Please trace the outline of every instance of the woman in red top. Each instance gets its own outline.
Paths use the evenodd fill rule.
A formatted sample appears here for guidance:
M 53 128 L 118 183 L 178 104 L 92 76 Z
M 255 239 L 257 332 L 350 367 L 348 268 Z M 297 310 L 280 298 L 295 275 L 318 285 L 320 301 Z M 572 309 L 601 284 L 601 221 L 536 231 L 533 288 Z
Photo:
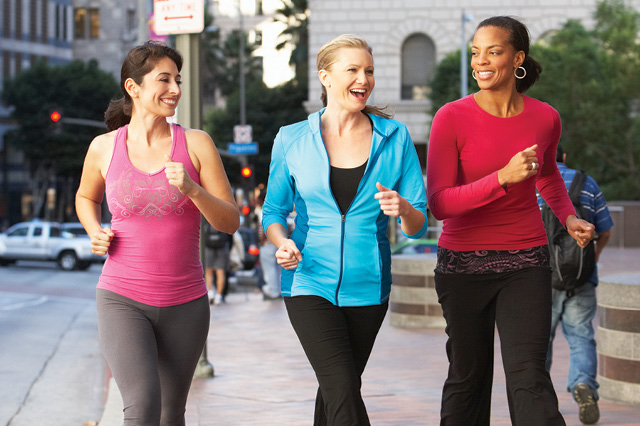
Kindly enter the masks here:
M 529 32 L 521 22 L 509 17 L 493 17 L 480 22 L 473 40 L 471 66 L 481 91 L 441 107 L 433 119 L 429 146 L 427 176 L 429 206 L 435 217 L 443 221 L 435 273 L 436 288 L 447 324 L 446 331 L 449 337 L 446 348 L 450 365 L 442 396 L 441 425 L 489 425 L 493 370 L 494 326 L 498 328 L 507 383 L 508 401 L 513 424 L 539 426 L 564 424 L 550 377 L 545 370 L 545 360 L 549 336 L 551 312 L 551 275 L 546 236 L 536 199 L 536 187 L 580 246 L 585 246 L 593 236 L 594 226 L 577 218 L 556 165 L 555 154 L 561 131 L 559 114 L 549 105 L 522 94 L 536 81 L 542 69 L 529 55 Z

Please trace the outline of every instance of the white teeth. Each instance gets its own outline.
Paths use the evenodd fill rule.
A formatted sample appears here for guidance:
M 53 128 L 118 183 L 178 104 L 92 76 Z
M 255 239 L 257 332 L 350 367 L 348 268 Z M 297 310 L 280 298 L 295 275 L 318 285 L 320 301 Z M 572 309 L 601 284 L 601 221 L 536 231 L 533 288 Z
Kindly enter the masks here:
M 366 90 L 364 89 L 353 89 L 350 91 L 354 92 L 359 93 L 366 93 Z
M 170 105 L 174 105 L 176 102 L 175 100 L 171 100 L 163 99 L 165 100 L 161 100 L 165 103 Z
M 493 72 L 489 71 L 485 71 L 477 73 L 481 76 L 488 76 L 493 74 Z

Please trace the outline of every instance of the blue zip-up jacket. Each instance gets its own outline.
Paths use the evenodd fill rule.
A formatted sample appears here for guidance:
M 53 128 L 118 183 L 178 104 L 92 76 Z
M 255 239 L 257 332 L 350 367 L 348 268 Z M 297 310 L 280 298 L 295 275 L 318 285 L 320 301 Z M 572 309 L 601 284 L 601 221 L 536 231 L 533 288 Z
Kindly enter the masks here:
M 410 238 L 419 238 L 427 231 L 426 194 L 421 170 L 415 148 L 408 131 L 401 122 L 369 114 L 373 127 L 373 133 L 370 156 L 354 200 L 343 217 L 331 190 L 329 158 L 321 136 L 320 118 L 325 109 L 309 115 L 308 120 L 281 128 L 274 141 L 267 193 L 263 209 L 263 227 L 266 231 L 272 223 L 279 223 L 287 229 L 286 218 L 296 207 L 295 229 L 291 236 L 303 256 L 296 269 L 283 270 L 281 284 L 283 296 L 314 295 L 322 297 L 339 306 L 366 306 L 384 303 L 389 297 L 391 282 L 391 258 L 389 241 L 387 236 L 388 216 L 384 215 L 374 195 L 378 192 L 376 182 L 396 191 L 425 215 L 424 225 L 415 235 L 406 235 Z

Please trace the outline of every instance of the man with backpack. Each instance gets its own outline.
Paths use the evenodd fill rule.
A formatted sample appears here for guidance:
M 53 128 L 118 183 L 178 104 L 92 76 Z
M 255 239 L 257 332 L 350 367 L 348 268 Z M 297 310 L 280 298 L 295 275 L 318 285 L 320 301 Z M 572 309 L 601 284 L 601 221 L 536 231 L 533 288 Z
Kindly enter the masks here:
M 555 217 L 539 194 L 538 199 L 549 242 L 552 272 L 552 310 L 551 333 L 546 366 L 547 370 L 551 369 L 553 340 L 558 323 L 561 323 L 562 331 L 570 346 L 570 364 L 567 390 L 572 393 L 579 406 L 579 419 L 584 424 L 595 424 L 599 419 L 598 396 L 596 343 L 594 337 L 594 329 L 592 324 L 597 308 L 595 288 L 598 284 L 597 263 L 600 255 L 609 240 L 613 223 L 603 195 L 594 179 L 580 171 L 569 168 L 565 165 L 566 155 L 558 144 L 556 160 L 579 218 L 583 219 L 593 224 L 598 237 L 583 249 L 578 246 Z
M 219 304 L 224 302 L 224 290 L 226 278 L 226 272 L 229 268 L 230 258 L 230 245 L 231 235 L 218 231 L 205 220 L 203 222 L 203 239 L 205 247 L 205 264 L 203 265 L 205 269 L 205 281 L 207 286 L 209 302 L 211 304 Z M 213 287 L 214 278 L 214 271 L 215 273 L 215 291 Z

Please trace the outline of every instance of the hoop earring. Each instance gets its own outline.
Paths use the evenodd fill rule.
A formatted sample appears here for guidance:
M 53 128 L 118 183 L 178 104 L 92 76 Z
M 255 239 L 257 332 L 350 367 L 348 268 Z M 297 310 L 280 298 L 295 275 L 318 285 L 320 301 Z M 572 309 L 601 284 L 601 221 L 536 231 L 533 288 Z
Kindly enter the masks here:
M 472 78 L 475 80 L 477 80 L 475 73 L 475 69 L 472 69 L 472 73 L 470 74 L 472 74 Z
M 514 69 L 514 74 L 517 79 L 521 79 L 520 80 L 525 78 L 527 73 L 526 69 L 522 66 L 518 67 L 519 68 Z M 520 76 L 517 74 L 517 70 L 522 68 L 523 72 L 522 76 Z

